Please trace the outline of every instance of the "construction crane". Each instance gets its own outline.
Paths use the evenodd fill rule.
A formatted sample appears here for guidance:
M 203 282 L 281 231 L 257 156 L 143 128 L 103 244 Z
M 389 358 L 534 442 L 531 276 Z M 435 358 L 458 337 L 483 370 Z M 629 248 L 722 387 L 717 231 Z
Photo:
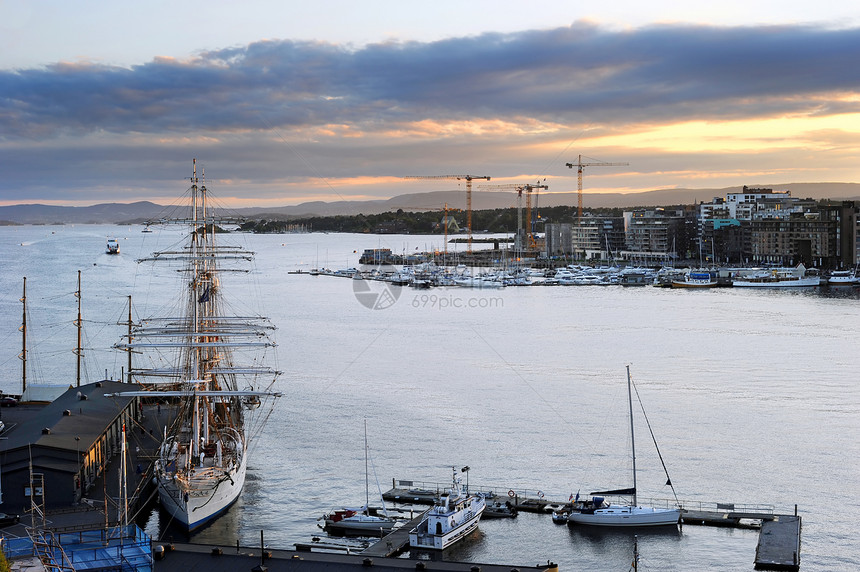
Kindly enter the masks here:
M 517 222 L 518 236 L 522 234 L 523 228 L 522 205 L 522 196 L 524 190 L 526 193 L 526 217 L 528 228 L 526 235 L 529 248 L 536 249 L 536 242 L 534 236 L 534 231 L 531 213 L 531 195 L 532 191 L 540 189 L 548 189 L 548 185 L 537 183 L 535 184 L 513 184 L 491 185 L 481 185 L 480 189 L 488 189 L 501 190 L 508 189 L 518 191 L 517 200 L 518 218 Z
M 577 223 L 581 226 L 582 213 L 583 209 L 583 186 L 582 182 L 583 178 L 583 168 L 587 166 L 627 166 L 630 164 L 626 162 L 605 162 L 594 159 L 590 162 L 582 162 L 583 156 L 580 154 L 576 163 L 566 163 L 566 166 L 570 168 L 577 167 L 578 171 L 578 196 Z
M 417 206 L 405 207 L 391 207 L 394 208 L 398 208 L 414 210 L 421 212 L 426 212 L 430 211 L 437 212 L 439 211 L 444 212 L 444 255 L 447 260 L 448 249 L 449 217 L 449 212 L 460 212 L 461 209 L 450 207 L 446 201 L 444 208 Z
M 472 182 L 473 179 L 486 180 L 491 180 L 490 176 L 455 175 L 442 175 L 440 176 L 408 176 L 402 177 L 408 179 L 453 179 L 466 181 L 466 204 L 467 216 L 468 238 L 468 246 L 467 250 L 470 255 L 472 252 L 472 204 L 471 200 Z

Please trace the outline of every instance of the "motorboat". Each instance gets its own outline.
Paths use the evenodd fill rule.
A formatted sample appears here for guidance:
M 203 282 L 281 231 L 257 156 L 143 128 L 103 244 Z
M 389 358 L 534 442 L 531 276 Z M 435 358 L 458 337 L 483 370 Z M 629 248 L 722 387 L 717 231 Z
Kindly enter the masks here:
M 477 529 L 479 521 L 486 507 L 486 500 L 483 495 L 478 494 L 474 495 L 463 489 L 455 468 L 452 468 L 453 476 L 451 489 L 442 494 L 432 508 L 428 510 L 419 524 L 409 532 L 409 544 L 411 548 L 422 549 L 443 550 L 461 540 Z
M 828 286 L 853 286 L 860 283 L 860 277 L 857 276 L 854 270 L 836 270 L 831 272 L 827 280 Z
M 119 244 L 115 238 L 108 238 L 106 245 L 106 254 L 120 254 L 120 249 Z
M 717 286 L 718 282 L 710 272 L 696 272 L 692 271 L 685 274 L 682 280 L 672 280 L 671 284 L 672 288 L 711 288 Z
M 820 276 L 807 274 L 806 268 L 802 263 L 795 268 L 777 268 L 766 270 L 761 270 L 745 276 L 737 276 L 732 281 L 732 287 L 765 288 L 812 288 L 820 285 Z
M 517 508 L 509 501 L 502 502 L 497 501 L 487 505 L 482 516 L 483 519 L 494 518 L 516 518 L 518 514 Z

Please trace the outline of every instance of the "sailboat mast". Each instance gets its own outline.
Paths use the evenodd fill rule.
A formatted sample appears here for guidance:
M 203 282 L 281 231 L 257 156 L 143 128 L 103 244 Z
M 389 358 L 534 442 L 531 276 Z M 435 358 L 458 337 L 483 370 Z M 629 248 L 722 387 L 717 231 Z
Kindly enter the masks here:
M 132 297 L 130 294 L 128 297 L 128 343 L 131 344 L 132 342 Z M 130 347 L 128 350 L 128 356 L 127 367 L 128 373 L 127 382 L 130 383 L 132 382 L 132 351 Z
M 27 319 L 26 296 L 26 277 L 23 278 L 23 291 L 21 300 L 23 308 L 22 313 L 22 323 L 21 327 L 22 335 L 22 351 L 21 355 L 22 365 L 22 396 L 26 390 L 26 373 L 27 351 L 27 344 L 26 340 L 27 332 Z
M 77 357 L 76 366 L 76 386 L 80 387 L 81 376 L 82 346 L 82 326 L 81 303 L 82 294 L 81 293 L 81 270 L 78 271 L 77 290 L 75 294 L 78 302 L 77 307 L 77 319 L 75 323 L 77 327 L 77 343 L 75 353 Z
M 627 369 L 628 394 L 630 425 L 631 448 L 632 454 L 633 482 L 633 506 L 637 506 L 637 493 L 636 470 L 636 463 L 635 444 L 632 399 L 632 383 L 630 373 L 630 367 L 628 364 Z
M 365 510 L 369 513 L 369 471 L 368 462 L 369 454 L 367 436 L 367 423 L 365 418 L 364 424 L 365 458 L 366 490 L 366 499 Z

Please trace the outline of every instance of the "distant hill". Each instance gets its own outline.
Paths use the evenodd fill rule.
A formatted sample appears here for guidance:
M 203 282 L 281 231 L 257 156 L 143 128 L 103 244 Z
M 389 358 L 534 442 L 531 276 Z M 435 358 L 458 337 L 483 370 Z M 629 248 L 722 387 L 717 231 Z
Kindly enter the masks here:
M 419 211 L 442 210 L 446 202 L 451 209 L 465 209 L 465 191 L 451 190 L 399 195 L 388 199 L 365 201 L 310 202 L 273 208 L 239 208 L 230 212 L 247 217 L 292 218 L 297 217 L 375 214 L 398 209 Z M 167 207 L 142 201 L 133 203 L 107 203 L 84 207 L 66 207 L 35 204 L 0 206 L 0 224 L 86 224 L 93 223 L 138 224 L 163 217 Z M 609 207 L 618 208 L 694 204 L 742 190 L 740 186 L 717 189 L 666 189 L 635 193 L 584 193 L 583 202 L 585 208 Z M 792 196 L 803 198 L 860 201 L 860 183 L 792 183 L 788 184 L 765 184 L 748 186 L 771 188 L 775 190 L 791 190 Z M 511 192 L 472 190 L 472 210 L 511 208 L 516 206 L 516 194 Z M 541 193 L 533 197 L 533 205 L 542 206 L 577 205 L 577 192 Z

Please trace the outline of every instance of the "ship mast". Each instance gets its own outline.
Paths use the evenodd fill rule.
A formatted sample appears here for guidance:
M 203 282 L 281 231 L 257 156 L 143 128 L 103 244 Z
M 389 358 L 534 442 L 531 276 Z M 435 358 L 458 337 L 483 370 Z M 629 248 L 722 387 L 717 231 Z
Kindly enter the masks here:
M 23 306 L 21 332 L 22 330 L 22 350 L 21 354 L 22 366 L 22 397 L 27 387 L 26 373 L 27 351 L 27 318 L 26 295 L 26 276 L 23 279 L 23 291 L 21 301 Z

